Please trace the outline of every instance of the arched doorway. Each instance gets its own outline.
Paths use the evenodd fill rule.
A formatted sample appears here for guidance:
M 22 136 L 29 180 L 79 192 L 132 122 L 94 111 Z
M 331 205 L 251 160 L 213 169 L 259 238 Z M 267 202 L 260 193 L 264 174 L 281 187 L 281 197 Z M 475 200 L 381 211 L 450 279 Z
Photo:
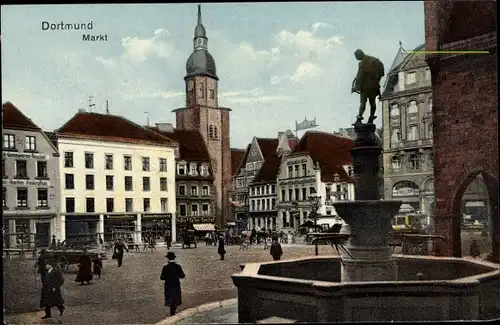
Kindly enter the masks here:
M 393 185 L 392 196 L 395 199 L 401 200 L 405 203 L 410 205 L 415 211 L 421 211 L 420 202 L 420 191 L 418 185 L 413 182 L 404 180 L 405 181 L 400 181 Z
M 475 240 L 479 246 L 481 257 L 487 257 L 491 260 L 498 261 L 498 233 L 499 229 L 498 202 L 498 182 L 494 177 L 483 171 L 477 171 L 472 173 L 464 180 L 456 193 L 452 203 L 452 213 L 453 219 L 452 224 L 454 241 L 453 242 L 453 255 L 458 257 L 470 255 L 470 245 Z

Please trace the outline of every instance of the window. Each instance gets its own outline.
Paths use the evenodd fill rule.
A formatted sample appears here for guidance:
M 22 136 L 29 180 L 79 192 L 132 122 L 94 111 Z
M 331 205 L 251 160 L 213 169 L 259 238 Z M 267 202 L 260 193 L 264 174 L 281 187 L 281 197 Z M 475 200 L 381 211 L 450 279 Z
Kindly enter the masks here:
M 410 126 L 408 130 L 407 140 L 410 141 L 417 140 L 418 138 L 417 126 L 415 125 L 411 126 Z
M 214 128 L 214 139 L 218 139 L 218 129 L 215 125 Z
M 125 191 L 132 191 L 133 189 L 133 181 L 132 176 L 125 176 Z
M 198 187 L 196 186 L 191 186 L 191 195 L 196 196 L 198 195 L 198 190 L 197 192 Z
M 288 178 L 292 178 L 293 176 L 293 166 L 288 166 Z
M 133 212 L 133 199 L 131 198 L 126 198 L 125 201 L 125 211 L 128 212 Z
M 47 166 L 47 162 L 45 161 L 37 161 L 37 177 L 40 178 L 46 178 L 48 177 Z
M 132 157 L 130 156 L 124 156 L 124 170 L 131 171 L 132 169 Z
M 190 175 L 193 176 L 197 176 L 197 168 L 196 164 L 192 163 L 191 165 L 190 163 Z
M 215 94 L 214 96 L 214 90 L 210 89 L 209 92 L 210 99 L 214 99 Z
M 86 212 L 95 212 L 95 205 L 94 198 L 86 198 Z
M 186 206 L 185 204 L 180 204 L 179 207 L 179 212 L 180 216 L 186 216 L 187 211 Z
M 276 194 L 276 185 L 271 185 L 271 194 Z
M 301 193 L 302 195 L 302 200 L 307 200 L 307 188 L 303 188 L 301 189 L 302 193 Z
M 112 170 L 113 168 L 113 155 L 109 154 L 105 155 L 105 169 L 108 170 Z
M 106 190 L 110 191 L 114 189 L 114 176 L 110 175 L 106 175 Z
M 391 107 L 390 112 L 390 116 L 392 117 L 396 117 L 400 115 L 399 105 L 397 104 L 392 104 Z
M 36 151 L 36 137 L 34 136 L 26 136 L 25 141 L 25 150 L 28 151 Z
M 214 137 L 214 127 L 215 126 L 211 125 L 209 127 L 209 139 L 213 139 Z
M 159 158 L 159 166 L 160 172 L 166 172 L 167 170 L 167 159 L 165 158 Z
M 411 73 L 407 73 L 406 78 L 406 84 L 412 84 L 416 82 L 416 73 L 414 72 L 409 72 Z
M 408 108 L 408 112 L 409 114 L 418 113 L 418 107 L 416 101 L 410 101 Z
M 281 201 L 286 201 L 286 192 L 283 188 L 283 190 L 281 190 Z
M 167 212 L 168 208 L 168 199 L 166 198 L 161 198 L 160 201 L 161 212 Z
M 28 189 L 26 188 L 17 188 L 17 206 L 20 207 L 28 207 Z
M 295 190 L 294 188 L 295 200 L 298 201 L 300 197 L 300 189 L 296 188 Z
M 150 177 L 144 177 L 142 178 L 143 186 L 143 191 L 150 191 Z
M 409 162 L 410 166 L 408 166 L 412 169 L 419 169 L 419 158 L 417 154 L 411 154 L 410 157 Z
M 86 175 L 85 177 L 86 189 L 89 190 L 94 190 L 94 175 Z
M 193 204 L 191 207 L 192 213 L 191 215 L 193 216 L 197 216 L 199 215 L 198 206 L 197 204 Z
M 3 140 L 4 138 L 3 148 L 6 149 L 15 149 L 15 136 L 12 134 L 4 134 Z
M 432 97 L 429 97 L 428 102 L 428 111 L 432 111 L 433 106 Z
M 303 177 L 307 176 L 307 166 L 306 164 L 302 164 L 302 176 L 305 176 Z
M 208 216 L 209 214 L 209 204 L 204 203 L 203 205 L 202 203 L 202 212 L 203 216 Z
M 401 161 L 399 157 L 397 156 L 393 156 L 391 160 L 392 162 L 392 169 L 397 169 L 401 168 Z
M 295 173 L 295 177 L 299 177 L 300 176 L 299 173 L 300 166 L 299 165 L 295 165 L 294 167 Z
M 252 171 L 253 169 L 253 163 L 246 163 L 246 168 L 244 168 L 248 171 Z
M 16 177 L 21 178 L 26 178 L 28 177 L 27 172 L 27 164 L 26 160 L 16 160 Z
M 106 198 L 106 212 L 114 212 L 114 199 L 112 198 Z
M 67 213 L 71 213 L 75 212 L 75 198 L 71 197 L 67 197 L 65 201 L 66 211 Z
M 200 171 L 201 176 L 208 176 L 209 172 L 208 174 L 208 166 L 204 164 L 202 166 L 201 164 Z
M 73 189 L 75 188 L 74 179 L 74 174 L 65 174 L 65 189 Z
M 168 188 L 167 179 L 166 177 L 160 177 L 160 191 L 167 191 Z
M 186 189 L 184 185 L 181 185 L 178 187 L 178 191 L 179 195 L 183 196 L 186 195 Z
M 69 168 L 73 167 L 74 166 L 73 161 L 73 152 L 65 152 L 64 155 L 64 167 Z
M 149 157 L 143 157 L 142 160 L 142 170 L 145 171 L 150 171 L 150 161 Z
M 276 204 L 276 200 L 277 199 L 273 198 L 271 200 L 271 209 L 274 210 L 275 210 Z
M 38 207 L 48 207 L 48 189 L 46 188 L 38 188 L 37 191 L 37 201 Z
M 425 72 L 425 79 L 427 80 L 431 80 L 431 73 L 430 69 L 426 69 Z
M 7 194 L 6 189 L 4 186 L 2 190 L 3 198 L 3 208 L 6 208 L 7 206 Z
M 6 177 L 6 163 L 5 159 L 2 159 L 2 177 Z
M 202 195 L 204 196 L 208 196 L 209 194 L 209 187 L 207 186 L 203 186 L 202 189 Z
M 94 168 L 94 157 L 93 153 L 85 153 L 85 168 L 91 169 Z
M 150 199 L 148 198 L 143 198 L 143 211 L 146 212 L 150 212 Z
M 251 202 L 251 211 L 255 211 L 255 202 L 253 199 Z
M 311 186 L 310 188 L 309 186 L 309 195 L 313 195 L 311 194 L 316 193 L 316 191 L 315 187 Z
M 394 128 L 393 130 L 392 128 L 391 143 L 397 143 L 401 141 L 401 136 L 400 129 L 398 128 Z
M 184 164 L 179 164 L 178 167 L 178 174 L 181 175 L 185 175 L 186 173 L 186 165 Z
M 293 201 L 294 200 L 293 195 L 293 191 L 294 190 L 290 189 L 288 191 L 288 199 L 289 201 Z

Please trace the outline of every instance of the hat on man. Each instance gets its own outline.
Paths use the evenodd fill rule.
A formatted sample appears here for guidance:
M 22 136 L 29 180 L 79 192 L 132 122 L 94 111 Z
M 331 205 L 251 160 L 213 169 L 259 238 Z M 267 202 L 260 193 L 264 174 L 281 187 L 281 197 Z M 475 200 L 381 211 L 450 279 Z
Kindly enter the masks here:
M 177 257 L 176 256 L 174 252 L 168 252 L 166 256 L 165 257 L 169 260 L 173 260 Z

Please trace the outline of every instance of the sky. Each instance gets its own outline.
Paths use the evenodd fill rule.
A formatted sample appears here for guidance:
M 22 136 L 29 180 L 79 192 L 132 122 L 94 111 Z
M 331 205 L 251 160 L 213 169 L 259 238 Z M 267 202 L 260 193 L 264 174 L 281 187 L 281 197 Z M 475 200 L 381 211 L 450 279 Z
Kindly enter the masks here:
M 357 114 L 360 96 L 349 92 L 357 70 L 357 62 L 353 54 L 357 47 L 381 60 L 388 71 L 402 41 L 404 49 L 411 50 L 424 43 L 424 18 L 423 1 L 353 2 L 267 3 L 203 3 L 201 7 L 203 24 L 207 31 L 208 49 L 215 59 L 219 81 L 219 106 L 232 108 L 230 125 L 231 147 L 244 149 L 253 137 L 276 137 L 279 131 L 295 130 L 295 121 L 316 119 L 318 126 L 315 130 L 330 132 L 351 126 Z M 61 126 L 81 109 L 89 109 L 89 96 L 93 96 L 94 112 L 104 113 L 108 99 L 110 113 L 123 116 L 141 125 L 159 123 L 175 123 L 174 109 L 185 106 L 184 80 L 186 60 L 193 51 L 192 39 L 197 19 L 197 3 L 180 4 L 44 5 L 1 6 L 2 102 L 10 101 L 44 130 L 51 131 Z M 51 23 L 93 23 L 92 34 L 107 35 L 107 41 L 89 42 L 82 39 L 82 31 L 42 30 L 43 21 Z M 381 112 L 375 123 L 381 126 Z

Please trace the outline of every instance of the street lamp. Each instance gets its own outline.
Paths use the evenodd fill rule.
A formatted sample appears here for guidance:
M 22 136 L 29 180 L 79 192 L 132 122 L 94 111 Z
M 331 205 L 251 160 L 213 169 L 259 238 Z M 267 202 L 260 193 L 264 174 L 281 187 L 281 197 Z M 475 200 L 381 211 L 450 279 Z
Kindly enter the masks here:
M 314 221 L 315 231 L 317 228 L 317 223 L 318 215 L 317 210 L 320 208 L 321 204 L 321 196 L 318 196 L 316 192 L 314 192 L 316 191 L 312 192 L 309 198 L 310 207 L 311 211 L 311 215 Z M 316 239 L 315 244 L 315 255 L 317 256 L 319 255 L 318 248 L 318 242 Z

